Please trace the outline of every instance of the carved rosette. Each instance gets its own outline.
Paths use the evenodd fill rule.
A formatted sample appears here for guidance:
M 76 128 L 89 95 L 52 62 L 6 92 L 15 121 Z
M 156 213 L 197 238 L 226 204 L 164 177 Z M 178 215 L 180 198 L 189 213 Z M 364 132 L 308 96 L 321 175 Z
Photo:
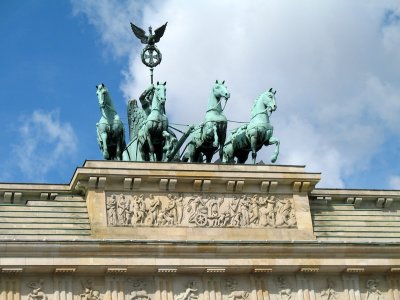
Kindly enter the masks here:
M 297 223 L 292 199 L 287 197 L 266 195 L 236 195 L 190 194 L 181 193 L 157 194 L 146 193 L 140 194 L 133 193 L 129 194 L 107 194 L 106 202 L 107 220 L 108 226 L 147 226 L 166 227 L 170 226 L 220 228 L 229 227 L 258 228 L 296 228 Z

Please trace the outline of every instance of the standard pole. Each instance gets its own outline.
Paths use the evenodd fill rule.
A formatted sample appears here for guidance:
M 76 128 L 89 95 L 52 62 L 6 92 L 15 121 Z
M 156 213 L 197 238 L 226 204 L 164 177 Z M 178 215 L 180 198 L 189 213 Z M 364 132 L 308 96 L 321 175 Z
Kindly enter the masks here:
M 150 68 L 151 78 L 151 85 L 153 85 L 153 68 Z

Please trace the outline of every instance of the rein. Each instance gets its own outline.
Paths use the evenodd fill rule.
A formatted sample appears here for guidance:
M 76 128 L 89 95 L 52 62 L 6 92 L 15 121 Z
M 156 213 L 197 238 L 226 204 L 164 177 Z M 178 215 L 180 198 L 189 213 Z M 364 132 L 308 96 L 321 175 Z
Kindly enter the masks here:
M 267 107 L 266 109 L 254 115 L 251 119 L 251 120 L 257 116 L 261 114 L 267 114 L 268 118 L 270 115 L 268 115 L 268 111 L 270 107 Z
M 106 110 L 108 110 L 116 115 L 118 115 L 117 113 L 108 102 L 109 101 L 105 101 L 105 93 L 102 93 L 103 101 L 105 103 L 104 107 L 101 107 L 101 113 L 102 117 L 106 119 L 107 121 L 108 119 L 106 115 Z
M 214 110 L 215 111 L 219 111 L 216 109 L 219 104 L 220 104 L 222 100 L 218 100 L 217 104 L 213 107 L 208 109 L 206 112 L 206 113 Z M 227 99 L 225 99 L 226 98 L 221 96 L 221 98 L 224 98 L 226 101 L 224 107 L 222 108 L 222 112 L 223 112 L 225 108 L 227 103 Z

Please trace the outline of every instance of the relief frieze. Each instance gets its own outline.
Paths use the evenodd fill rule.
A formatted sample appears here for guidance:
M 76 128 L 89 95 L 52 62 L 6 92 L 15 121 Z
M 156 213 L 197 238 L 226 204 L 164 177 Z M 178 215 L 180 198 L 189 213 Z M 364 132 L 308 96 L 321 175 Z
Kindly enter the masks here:
M 107 226 L 125 226 L 138 227 L 143 226 L 166 227 L 171 226 L 194 227 L 209 227 L 222 228 L 227 227 L 262 228 L 296 228 L 297 223 L 293 201 L 290 197 L 267 195 L 236 195 L 177 193 L 162 194 L 142 193 L 135 194 L 119 193 L 109 193 L 106 198 Z

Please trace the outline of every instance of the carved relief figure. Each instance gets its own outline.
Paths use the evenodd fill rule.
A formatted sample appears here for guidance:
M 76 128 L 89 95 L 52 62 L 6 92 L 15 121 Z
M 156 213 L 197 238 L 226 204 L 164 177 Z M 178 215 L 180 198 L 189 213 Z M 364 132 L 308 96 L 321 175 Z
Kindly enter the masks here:
M 225 285 L 228 292 L 230 292 L 228 296 L 228 300 L 245 300 L 248 298 L 249 294 L 247 291 L 241 290 L 237 290 L 237 286 L 238 284 L 236 280 L 231 279 L 227 279 L 225 282 Z
M 195 283 L 196 282 L 192 281 L 188 283 L 185 292 L 180 293 L 178 296 L 176 296 L 175 300 L 198 300 L 198 290 L 199 289 L 195 288 Z
M 283 225 L 292 226 L 295 221 L 293 220 L 293 216 L 295 216 L 291 214 L 292 209 L 293 211 L 292 202 L 287 199 L 278 199 L 278 200 L 276 204 L 276 220 L 275 222 L 276 226 L 281 226 Z
M 131 216 L 132 214 L 131 220 L 131 224 L 140 224 L 144 223 L 145 219 L 145 204 L 144 195 L 140 193 L 139 197 L 135 196 L 133 198 L 131 202 L 130 208 Z
M 366 284 L 367 290 L 366 299 L 369 300 L 383 300 L 382 292 L 378 289 L 379 281 L 375 279 L 369 279 Z
M 249 220 L 251 224 L 257 224 L 259 221 L 260 214 L 259 209 L 260 204 L 257 195 L 254 195 L 251 199 L 250 206 L 249 211 L 250 209 L 250 220 Z
M 259 212 L 260 215 L 259 220 L 259 225 L 264 227 L 265 226 L 275 226 L 275 216 L 274 207 L 276 202 L 274 196 L 270 196 L 268 197 L 260 197 L 259 202 L 260 207 Z
M 251 196 L 244 194 L 240 195 L 186 194 L 176 194 L 170 193 L 166 195 L 141 194 L 137 195 L 113 194 L 108 197 L 106 201 L 107 218 L 109 226 L 187 226 L 210 227 L 257 227 L 286 228 L 296 227 L 296 220 L 295 211 L 292 199 L 270 195 L 266 196 L 256 194 Z
M 42 290 L 43 285 L 43 281 L 41 280 L 37 281 L 39 282 L 32 282 L 29 284 L 27 285 L 33 290 L 29 293 L 28 298 L 30 300 L 47 300 L 48 298 Z
M 158 225 L 158 217 L 161 206 L 161 203 L 158 197 L 156 199 L 153 194 L 150 194 L 149 197 L 149 202 L 148 213 L 146 219 L 146 224 L 151 225 Z
M 334 289 L 334 283 L 329 279 L 327 279 L 327 288 L 321 292 L 321 296 L 323 299 L 324 300 L 337 300 L 336 296 L 336 292 Z
M 82 287 L 84 290 L 84 292 L 80 294 L 80 296 L 81 300 L 99 300 L 100 298 L 100 292 L 92 289 L 92 284 L 90 280 L 89 280 L 85 283 L 81 282 Z
M 175 198 L 170 194 L 167 195 L 168 200 L 167 205 L 164 211 L 164 213 L 166 217 L 168 225 L 173 225 L 177 224 L 177 208 Z
M 145 282 L 141 280 L 137 280 L 132 282 L 132 285 L 134 289 L 131 293 L 130 300 L 149 300 L 150 298 L 145 289 Z
M 116 225 L 117 223 L 117 202 L 116 195 L 112 195 L 110 199 L 109 197 L 106 202 L 107 215 L 108 219 L 108 224 L 111 225 Z
M 189 200 L 188 207 L 186 211 L 190 214 L 189 217 L 189 223 L 194 223 L 198 226 L 206 226 L 207 224 L 207 214 L 208 210 L 206 206 L 207 202 L 207 201 L 202 199 L 201 195 L 196 195 L 198 196 L 193 197 Z
M 128 225 L 127 212 L 129 212 L 129 206 L 125 197 L 123 194 L 121 194 L 118 199 L 117 204 L 117 216 L 118 224 L 121 225 Z
M 208 196 L 206 201 L 207 212 L 207 216 L 209 225 L 213 226 L 217 225 L 218 220 L 219 216 L 219 202 L 216 197 L 217 196 Z
M 181 224 L 183 216 L 183 197 L 181 194 L 178 198 L 178 196 L 174 196 L 175 198 L 176 207 L 177 215 L 177 224 Z
M 235 226 L 239 226 L 240 224 L 241 215 L 240 212 L 237 211 L 240 202 L 239 199 L 238 200 L 236 196 L 233 196 L 233 199 L 230 201 L 229 206 L 229 210 L 231 219 L 230 221 L 230 225 Z
M 279 290 L 279 295 L 281 300 L 291 300 L 292 298 L 292 292 L 290 286 L 289 288 L 286 281 L 284 277 L 279 277 L 277 278 Z

